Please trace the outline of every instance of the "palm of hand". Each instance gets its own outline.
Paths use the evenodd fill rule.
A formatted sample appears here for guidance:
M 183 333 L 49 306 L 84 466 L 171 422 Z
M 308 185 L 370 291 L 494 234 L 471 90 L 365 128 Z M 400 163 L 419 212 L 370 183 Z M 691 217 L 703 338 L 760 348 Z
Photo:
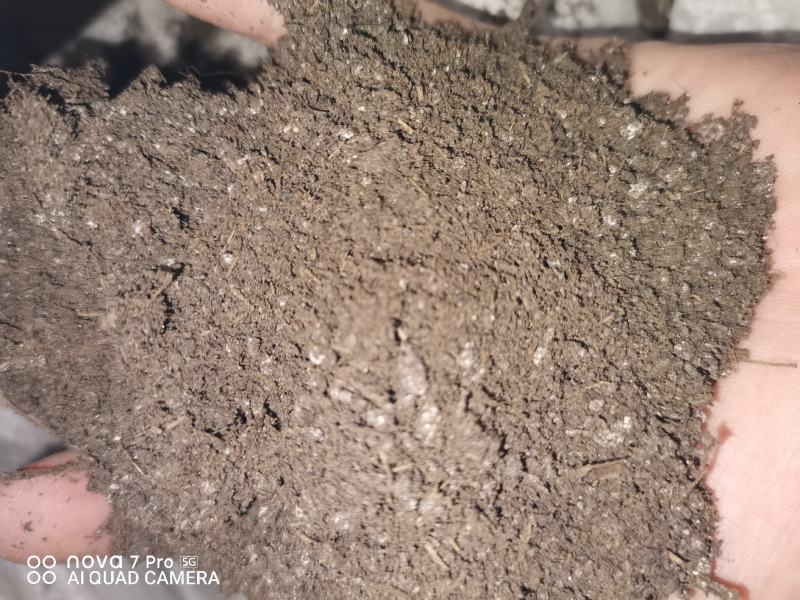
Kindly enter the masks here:
M 773 156 L 777 169 L 775 226 L 768 239 L 776 281 L 756 308 L 749 336 L 740 344 L 754 361 L 740 363 L 733 375 L 718 383 L 715 402 L 709 411 L 708 430 L 720 439 L 707 482 L 716 497 L 720 518 L 721 552 L 716 565 L 716 576 L 752 598 L 787 599 L 800 597 L 800 478 L 800 268 L 800 141 L 793 128 L 800 124 L 800 48 L 791 46 L 748 45 L 699 47 L 677 47 L 664 44 L 642 44 L 633 51 L 631 89 L 636 94 L 662 90 L 675 97 L 688 92 L 691 119 L 710 113 L 721 116 L 729 114 L 735 100 L 743 100 L 743 110 L 759 119 L 753 136 L 760 141 L 757 157 Z

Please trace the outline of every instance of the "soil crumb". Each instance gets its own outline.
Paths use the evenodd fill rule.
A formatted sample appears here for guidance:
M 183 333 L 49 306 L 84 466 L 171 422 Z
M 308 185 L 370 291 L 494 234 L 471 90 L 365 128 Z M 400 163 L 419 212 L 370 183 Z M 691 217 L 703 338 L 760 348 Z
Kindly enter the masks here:
M 0 381 L 4 398 L 94 457 L 99 484 L 115 504 L 117 545 L 121 551 L 199 555 L 201 568 L 219 570 L 227 587 L 255 598 L 656 598 L 710 583 L 715 514 L 702 478 L 705 453 L 702 425 L 713 382 L 732 366 L 734 349 L 768 280 L 764 242 L 772 209 L 772 165 L 752 162 L 751 119 L 738 113 L 687 131 L 679 107 L 659 101 L 633 102 L 610 74 L 576 63 L 565 50 L 543 48 L 511 30 L 471 37 L 454 29 L 426 27 L 404 8 L 335 0 L 289 22 L 292 33 L 256 84 L 213 94 L 191 79 L 169 86 L 151 69 L 113 99 L 87 73 L 39 72 L 5 98 L 0 124 L 2 251 L 0 258 Z

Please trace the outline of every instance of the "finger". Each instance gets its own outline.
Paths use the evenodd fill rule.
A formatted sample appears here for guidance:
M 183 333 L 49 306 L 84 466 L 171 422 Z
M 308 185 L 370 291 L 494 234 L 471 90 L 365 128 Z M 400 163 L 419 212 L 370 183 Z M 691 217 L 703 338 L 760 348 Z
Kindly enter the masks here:
M 268 45 L 275 45 L 286 33 L 286 29 L 284 19 L 274 7 L 265 0 L 166 0 L 173 6 L 194 16 L 217 26 L 246 36 Z
M 109 552 L 110 536 L 100 529 L 110 515 L 111 509 L 104 496 L 87 490 L 88 476 L 82 469 L 65 467 L 75 460 L 76 454 L 70 450 L 47 457 L 16 472 L 3 475 L 0 481 L 0 532 L 0 557 L 16 562 L 23 562 L 31 555 L 51 555 L 60 561 L 70 555 L 103 554 Z
M 538 35 L 537 39 L 546 45 L 559 48 L 561 47 L 573 49 L 575 56 L 583 62 L 594 64 L 598 64 L 603 62 L 603 51 L 615 42 L 618 38 L 604 36 L 594 37 L 586 37 L 578 38 L 561 35 Z
M 173 6 L 198 18 L 222 28 L 244 35 L 271 46 L 276 45 L 287 33 L 285 19 L 275 7 L 265 0 L 166 0 Z M 415 5 L 421 17 L 431 23 L 451 22 L 457 24 L 467 30 L 477 31 L 492 30 L 493 26 L 476 20 L 428 0 L 406 0 Z M 320 10 L 325 10 L 321 4 Z
M 707 481 L 717 500 L 721 548 L 715 571 L 719 579 L 749 593 L 751 598 L 787 599 L 800 597 L 800 535 L 800 480 L 797 476 L 800 460 L 800 370 L 794 366 L 800 361 L 800 161 L 800 142 L 793 133 L 800 125 L 800 50 L 791 46 L 747 45 L 702 47 L 647 43 L 632 48 L 630 85 L 635 95 L 661 90 L 675 97 L 688 93 L 690 120 L 708 113 L 719 116 L 730 115 L 734 100 L 743 100 L 742 109 L 759 119 L 752 135 L 760 142 L 757 157 L 773 155 L 777 172 L 775 225 L 768 238 L 773 266 L 781 275 L 757 306 L 748 336 L 740 345 L 748 349 L 751 358 L 775 364 L 740 363 L 733 375 L 717 384 L 717 400 L 710 410 L 708 425 L 712 433 L 725 426 L 732 432 L 728 440 L 721 444 Z

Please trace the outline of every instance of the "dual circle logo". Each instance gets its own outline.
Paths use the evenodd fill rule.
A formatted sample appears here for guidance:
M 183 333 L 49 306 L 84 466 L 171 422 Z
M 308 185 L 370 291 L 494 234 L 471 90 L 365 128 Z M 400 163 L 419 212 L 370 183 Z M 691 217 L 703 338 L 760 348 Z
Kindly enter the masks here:
M 27 558 L 26 564 L 29 569 L 26 577 L 28 584 L 53 584 L 56 580 L 56 574 L 54 570 L 56 563 L 55 557 L 51 555 L 46 555 L 42 557 L 36 555 L 32 555 Z

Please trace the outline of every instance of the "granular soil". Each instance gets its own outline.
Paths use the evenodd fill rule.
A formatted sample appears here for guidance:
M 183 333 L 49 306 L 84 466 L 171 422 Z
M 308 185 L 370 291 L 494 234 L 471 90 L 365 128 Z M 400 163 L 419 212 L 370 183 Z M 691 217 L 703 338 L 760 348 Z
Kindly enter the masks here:
M 255 598 L 658 598 L 693 586 L 710 587 L 715 513 L 702 479 L 709 447 L 701 425 L 713 382 L 732 367 L 734 349 L 768 280 L 764 241 L 772 209 L 772 165 L 752 162 L 751 119 L 739 113 L 687 130 L 679 106 L 654 97 L 639 103 L 628 98 L 616 72 L 580 65 L 565 50 L 541 47 L 514 29 L 474 36 L 421 24 L 404 7 L 336 0 L 323 5 L 284 3 L 290 34 L 257 84 L 212 94 L 191 79 L 168 86 L 152 69 L 112 100 L 87 72 L 38 71 L 8 94 L 0 120 L 2 251 L 2 391 L 6 400 L 91 456 L 97 486 L 114 502 L 116 545 L 121 551 L 199 555 L 202 568 L 219 570 L 227 587 Z

